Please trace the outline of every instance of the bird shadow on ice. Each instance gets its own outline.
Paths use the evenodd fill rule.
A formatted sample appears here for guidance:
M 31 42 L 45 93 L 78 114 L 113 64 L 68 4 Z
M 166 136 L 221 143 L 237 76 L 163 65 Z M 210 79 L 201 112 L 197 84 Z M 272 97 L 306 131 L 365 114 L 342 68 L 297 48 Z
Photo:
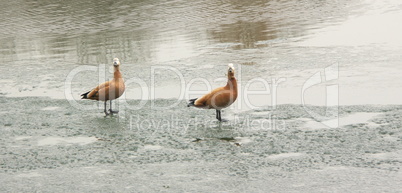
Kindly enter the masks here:
M 235 126 L 226 123 L 218 122 L 218 123 L 211 125 L 199 125 L 192 130 L 193 131 L 188 132 L 189 136 L 199 138 L 230 138 L 237 137 L 242 135 Z
M 99 117 L 91 117 L 91 119 L 92 120 L 88 121 L 87 126 L 96 133 L 112 133 L 121 132 L 126 130 L 126 123 L 116 115 L 117 116 L 111 116 L 103 117 L 105 116 Z

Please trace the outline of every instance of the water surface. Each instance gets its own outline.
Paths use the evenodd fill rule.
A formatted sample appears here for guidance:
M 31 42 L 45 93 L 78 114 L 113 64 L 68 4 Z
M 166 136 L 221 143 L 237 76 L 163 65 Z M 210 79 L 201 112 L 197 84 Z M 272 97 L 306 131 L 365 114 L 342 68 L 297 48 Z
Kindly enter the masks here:
M 79 66 L 87 65 L 97 67 L 101 65 L 108 67 L 113 57 L 119 57 L 123 64 L 122 68 L 125 79 L 138 78 L 144 81 L 150 87 L 151 66 L 170 66 L 182 74 L 187 84 L 194 78 L 205 78 L 214 87 L 225 83 L 212 81 L 224 77 L 226 63 L 234 63 L 239 71 L 237 75 L 243 87 L 253 78 L 262 78 L 271 83 L 272 79 L 287 78 L 278 88 L 278 103 L 301 103 L 301 88 L 308 78 L 330 65 L 339 64 L 339 78 L 332 83 L 339 84 L 339 100 L 341 104 L 401 104 L 401 98 L 394 94 L 400 87 L 402 81 L 399 77 L 401 70 L 401 29 L 398 18 L 402 15 L 400 1 L 392 0 L 381 2 L 368 0 L 364 1 L 250 1 L 160 1 L 57 1 L 4 1 L 0 10 L 0 20 L 2 24 L 0 31 L 0 63 L 2 87 L 0 93 L 6 96 L 49 96 L 53 98 L 66 98 L 64 91 L 64 83 L 69 73 Z M 153 98 L 178 98 L 180 94 L 180 85 L 177 74 L 169 71 L 155 77 L 156 94 Z M 111 77 L 111 73 L 101 76 L 96 72 L 81 72 L 73 79 L 72 96 L 78 99 L 80 93 Z M 306 98 L 308 104 L 325 105 L 325 84 L 309 89 Z M 137 84 L 128 85 L 126 98 L 131 99 L 139 99 L 143 97 Z M 256 99 L 258 106 L 271 105 L 270 100 Z M 151 99 L 150 93 L 146 99 Z

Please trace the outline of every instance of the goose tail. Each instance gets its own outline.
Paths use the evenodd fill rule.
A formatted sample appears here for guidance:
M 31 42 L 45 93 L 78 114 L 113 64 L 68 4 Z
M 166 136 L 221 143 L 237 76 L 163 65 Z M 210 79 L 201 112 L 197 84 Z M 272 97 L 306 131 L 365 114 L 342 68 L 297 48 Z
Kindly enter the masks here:
M 82 98 L 80 99 L 88 99 L 87 95 L 88 95 L 90 91 L 87 92 L 80 95 Z
M 188 107 L 193 106 L 194 106 L 195 101 L 199 98 L 194 98 L 196 99 L 190 99 L 188 105 L 187 104 Z

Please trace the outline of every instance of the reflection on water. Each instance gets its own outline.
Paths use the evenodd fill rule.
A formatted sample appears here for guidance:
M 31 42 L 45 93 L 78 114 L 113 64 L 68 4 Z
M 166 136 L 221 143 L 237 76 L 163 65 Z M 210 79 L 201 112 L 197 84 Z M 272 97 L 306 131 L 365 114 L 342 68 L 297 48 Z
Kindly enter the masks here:
M 236 48 L 255 48 L 255 42 L 280 38 L 287 38 L 301 34 L 308 26 L 317 22 L 309 18 L 316 18 L 314 14 L 324 14 L 320 17 L 328 17 L 334 14 L 345 15 L 348 11 L 344 5 L 327 2 L 318 4 L 313 1 L 300 2 L 296 1 L 279 2 L 267 1 L 227 1 L 215 2 L 193 1 L 152 1 L 122 1 L 118 2 L 110 1 L 47 1 L 7 2 L 0 8 L 1 20 L 3 26 L 0 32 L 3 36 L 1 40 L 1 51 L 7 58 L 2 58 L 2 62 L 27 59 L 56 57 L 76 63 L 106 63 L 112 55 L 118 55 L 131 63 L 139 61 L 144 62 L 150 61 L 157 62 L 163 57 L 170 54 L 171 48 L 180 53 L 182 58 L 191 56 L 191 50 L 196 50 L 216 42 L 240 43 Z M 310 8 L 317 9 L 310 12 L 302 11 Z M 332 8 L 321 12 L 320 7 L 323 9 Z
M 388 56 L 386 64 L 393 67 L 400 65 L 400 49 L 401 41 L 398 27 L 388 28 L 390 25 L 380 25 L 378 30 L 367 37 L 386 37 L 387 42 L 394 40 L 392 49 L 379 40 L 375 46 L 363 43 L 366 39 L 359 39 L 359 45 L 367 46 L 357 50 L 346 47 L 338 42 L 349 42 L 369 30 L 375 30 L 375 27 L 359 28 L 359 21 L 370 21 L 374 16 L 375 24 L 382 24 L 384 20 L 396 25 L 394 17 L 379 17 L 384 14 L 400 16 L 401 1 L 392 0 L 382 3 L 375 1 L 346 1 L 298 0 L 277 1 L 273 0 L 243 1 L 236 0 L 214 1 L 185 0 L 165 1 L 156 0 L 152 1 L 135 0 L 114 1 L 108 0 L 92 1 L 28 1 L 18 0 L 2 2 L 0 9 L 0 21 L 2 25 L 0 29 L 0 75 L 5 82 L 12 82 L 0 91 L 4 96 L 11 93 L 6 90 L 11 87 L 19 90 L 20 85 L 29 85 L 34 89 L 50 90 L 62 93 L 64 79 L 71 70 L 80 65 L 109 64 L 112 58 L 117 57 L 121 58 L 125 77 L 138 77 L 148 82 L 149 77 L 149 67 L 153 65 L 169 65 L 184 73 L 185 78 L 203 77 L 211 81 L 221 76 L 221 66 L 230 62 L 244 65 L 243 81 L 258 77 L 268 79 L 285 75 L 288 85 L 300 85 L 312 74 L 305 74 L 304 70 L 323 68 L 337 61 L 341 66 L 383 65 L 364 61 L 373 55 Z M 207 72 L 193 71 L 200 66 L 212 66 L 214 70 Z M 87 85 L 81 82 L 93 80 L 79 79 L 80 87 L 74 88 L 77 93 Z M 334 48 L 327 48 L 328 44 L 316 44 L 337 39 Z M 52 75 L 53 78 L 31 78 L 45 74 Z M 401 71 L 398 66 L 394 73 Z M 335 33 L 339 29 L 343 33 Z
M 212 37 L 220 42 L 225 43 L 239 43 L 234 48 L 241 49 L 256 48 L 256 42 L 275 39 L 278 37 L 273 33 L 267 33 L 267 24 L 263 22 L 253 22 L 240 21 L 230 24 L 224 24 L 221 26 L 222 30 L 220 31 L 211 31 Z M 273 29 L 269 32 L 274 32 Z

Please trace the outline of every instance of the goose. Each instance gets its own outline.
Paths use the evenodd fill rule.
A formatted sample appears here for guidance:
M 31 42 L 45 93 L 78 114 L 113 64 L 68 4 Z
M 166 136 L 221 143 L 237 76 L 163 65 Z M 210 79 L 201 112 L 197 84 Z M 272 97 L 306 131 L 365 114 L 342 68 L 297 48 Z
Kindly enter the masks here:
M 237 98 L 238 93 L 237 90 L 237 81 L 235 77 L 235 70 L 233 66 L 234 65 L 230 63 L 229 65 L 228 63 L 228 75 L 227 73 L 228 80 L 226 86 L 217 88 L 213 90 L 209 93 L 199 98 L 190 99 L 188 105 L 187 104 L 188 107 L 193 106 L 197 108 L 210 109 L 215 109 L 216 111 L 216 119 L 218 119 L 221 123 L 222 121 L 221 114 L 221 110 L 229 106 L 234 103 Z
M 118 113 L 118 111 L 113 111 L 112 108 L 112 100 L 119 98 L 124 92 L 125 91 L 125 87 L 124 80 L 120 71 L 120 62 L 118 58 L 114 58 L 113 60 L 114 72 L 114 77 L 112 80 L 104 82 L 93 89 L 85 93 L 81 94 L 82 98 L 81 99 L 97 100 L 104 101 L 104 112 L 108 117 L 109 113 L 106 109 L 108 99 L 110 102 L 110 107 L 109 111 L 112 116 L 114 113 Z

